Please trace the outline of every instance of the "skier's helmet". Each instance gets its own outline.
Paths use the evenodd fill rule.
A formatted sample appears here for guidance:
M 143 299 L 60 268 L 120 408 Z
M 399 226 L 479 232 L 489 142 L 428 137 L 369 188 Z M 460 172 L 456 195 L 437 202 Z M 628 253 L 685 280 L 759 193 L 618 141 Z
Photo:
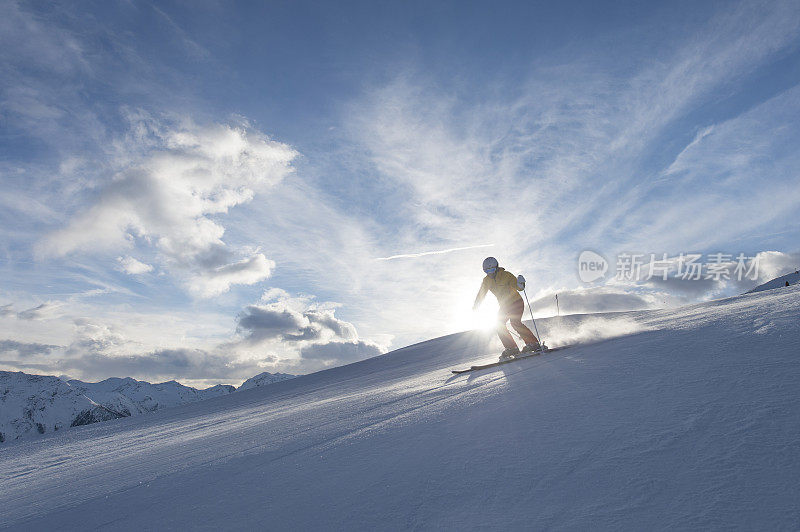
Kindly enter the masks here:
M 496 258 L 492 257 L 487 257 L 483 262 L 482 268 L 484 272 L 490 275 L 496 273 L 498 266 L 498 262 Z

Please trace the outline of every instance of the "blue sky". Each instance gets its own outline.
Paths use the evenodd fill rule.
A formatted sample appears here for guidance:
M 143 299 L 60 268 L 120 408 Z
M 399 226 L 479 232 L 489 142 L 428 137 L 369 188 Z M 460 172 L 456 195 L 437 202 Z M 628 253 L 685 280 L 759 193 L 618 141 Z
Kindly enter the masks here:
M 566 312 L 652 308 L 741 293 L 757 281 L 622 281 L 611 276 L 588 285 L 577 276 L 577 256 L 592 249 L 612 261 L 620 253 L 726 253 L 760 257 L 760 280 L 798 266 L 800 99 L 800 8 L 793 2 L 330 3 L 83 2 L 79 5 L 5 2 L 0 5 L 0 273 L 0 368 L 94 379 L 123 374 L 153 380 L 172 378 L 192 384 L 240 381 L 260 371 L 309 372 L 491 321 L 491 302 L 476 317 L 470 312 L 485 255 L 494 255 L 514 273 L 525 273 L 536 311 L 548 316 L 556 292 Z

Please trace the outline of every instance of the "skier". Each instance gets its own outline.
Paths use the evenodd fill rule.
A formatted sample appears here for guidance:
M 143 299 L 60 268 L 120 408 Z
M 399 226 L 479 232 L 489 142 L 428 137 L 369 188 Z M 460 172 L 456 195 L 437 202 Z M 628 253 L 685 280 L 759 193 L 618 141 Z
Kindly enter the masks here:
M 487 291 L 491 291 L 496 297 L 500 307 L 498 317 L 497 333 L 505 348 L 499 358 L 504 359 L 509 358 L 520 353 L 517 343 L 507 329 L 506 322 L 510 320 L 512 326 L 525 342 L 522 352 L 541 352 L 541 347 L 539 341 L 529 328 L 522 323 L 521 319 L 524 309 L 524 303 L 518 292 L 523 290 L 526 282 L 522 276 L 517 277 L 503 268 L 498 266 L 498 261 L 493 257 L 487 257 L 483 262 L 483 270 L 486 274 L 474 303 L 473 310 L 477 310 L 486 295 Z

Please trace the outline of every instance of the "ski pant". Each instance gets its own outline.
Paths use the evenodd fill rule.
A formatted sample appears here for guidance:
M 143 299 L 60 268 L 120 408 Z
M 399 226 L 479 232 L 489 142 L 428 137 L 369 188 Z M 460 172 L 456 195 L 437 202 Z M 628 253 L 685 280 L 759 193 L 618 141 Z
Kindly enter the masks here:
M 517 343 L 507 329 L 506 322 L 510 321 L 512 327 L 522 338 L 526 345 L 538 345 L 538 341 L 535 336 L 527 326 L 523 324 L 521 320 L 524 309 L 524 304 L 521 298 L 506 306 L 501 307 L 498 316 L 498 320 L 497 333 L 505 348 L 518 348 Z

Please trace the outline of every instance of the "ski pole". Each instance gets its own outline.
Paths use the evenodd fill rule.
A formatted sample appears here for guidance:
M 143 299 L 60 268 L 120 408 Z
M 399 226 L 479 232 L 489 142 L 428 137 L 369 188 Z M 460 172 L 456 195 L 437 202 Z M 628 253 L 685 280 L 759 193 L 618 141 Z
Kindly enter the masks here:
M 529 301 L 526 290 L 524 289 L 523 288 L 523 292 L 525 295 L 526 300 L 528 304 L 529 310 L 534 328 L 534 330 L 538 339 L 543 351 L 545 345 L 543 340 L 539 335 L 538 331 L 532 311 L 532 308 Z

